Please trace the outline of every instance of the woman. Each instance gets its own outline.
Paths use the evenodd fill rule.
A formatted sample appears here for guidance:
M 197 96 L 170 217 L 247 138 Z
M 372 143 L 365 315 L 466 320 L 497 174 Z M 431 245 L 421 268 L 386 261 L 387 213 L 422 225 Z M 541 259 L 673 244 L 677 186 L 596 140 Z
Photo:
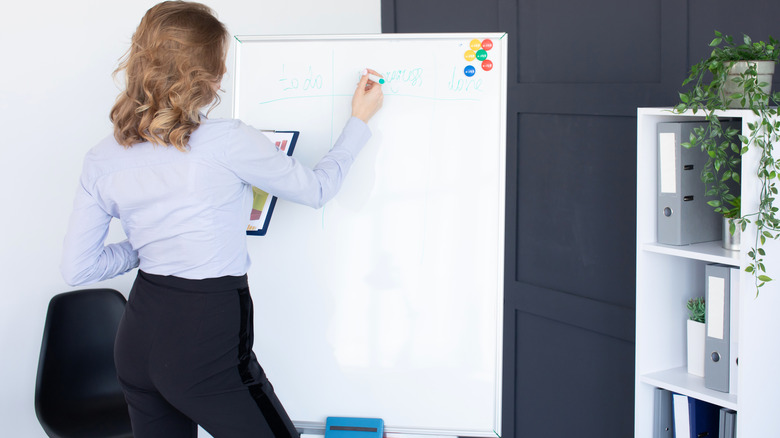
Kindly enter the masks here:
M 135 437 L 196 437 L 198 424 L 216 437 L 298 436 L 252 351 L 252 304 L 245 275 L 249 266 L 245 231 L 252 204 L 252 186 L 299 203 L 318 208 L 336 194 L 353 160 L 370 136 L 366 123 L 381 107 L 383 96 L 380 86 L 363 75 L 352 99 L 352 115 L 334 146 L 312 170 L 280 152 L 258 131 L 236 120 L 208 120 L 200 110 L 219 101 L 217 94 L 223 74 L 229 34 L 207 6 L 196 3 L 176 1 L 160 3 L 147 11 L 133 37 L 131 47 L 117 71 L 125 71 L 126 85 L 110 113 L 115 132 L 95 146 L 86 156 L 65 242 L 61 268 L 65 281 L 74 286 L 107 279 L 139 267 L 117 335 L 115 355 L 118 376 L 126 396 Z M 119 218 L 128 238 L 121 243 L 104 244 L 111 219 Z

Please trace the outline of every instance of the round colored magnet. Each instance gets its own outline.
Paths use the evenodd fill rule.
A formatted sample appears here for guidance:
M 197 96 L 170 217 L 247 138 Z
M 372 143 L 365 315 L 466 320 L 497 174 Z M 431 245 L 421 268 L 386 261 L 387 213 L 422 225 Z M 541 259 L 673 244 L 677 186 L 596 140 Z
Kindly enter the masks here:
M 464 70 L 464 74 L 468 77 L 470 77 L 474 75 L 476 71 L 476 70 L 473 66 L 469 65 L 467 66 L 466 66 Z

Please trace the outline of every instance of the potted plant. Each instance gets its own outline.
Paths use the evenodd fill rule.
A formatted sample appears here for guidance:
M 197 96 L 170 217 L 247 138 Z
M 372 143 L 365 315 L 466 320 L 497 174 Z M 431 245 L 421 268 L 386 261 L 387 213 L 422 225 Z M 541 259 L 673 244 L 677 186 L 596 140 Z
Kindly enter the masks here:
M 780 93 L 771 94 L 771 76 L 767 77 L 764 72 L 774 69 L 780 55 L 780 43 L 770 36 L 768 42 L 761 41 L 755 42 L 745 34 L 740 45 L 732 38 L 717 31 L 710 45 L 713 49 L 710 56 L 693 65 L 682 86 L 691 84 L 689 91 L 679 93 L 680 103 L 674 107 L 674 112 L 681 113 L 690 110 L 696 115 L 700 110 L 707 124 L 695 130 L 689 141 L 682 144 L 687 147 L 699 147 L 708 154 L 708 163 L 702 171 L 701 177 L 707 188 L 706 194 L 715 198 L 708 203 L 728 220 L 728 229 L 732 236 L 752 223 L 756 228 L 756 237 L 748 254 L 750 261 L 745 270 L 754 275 L 756 291 L 772 278 L 767 275 L 763 260 L 765 253 L 763 247 L 767 239 L 777 239 L 780 235 L 780 221 L 774 199 L 778 192 L 776 184 L 780 171 L 780 160 L 773 159 L 772 152 L 780 131 L 777 106 L 780 101 Z M 747 214 L 741 211 L 741 198 L 728 187 L 731 182 L 739 183 L 740 158 L 752 147 L 759 148 L 761 157 L 757 169 L 753 170 L 758 177 L 761 185 L 758 210 Z M 749 132 L 740 133 L 737 129 L 722 127 L 718 112 L 731 108 L 749 108 L 758 119 L 755 123 L 748 123 Z
M 705 360 L 705 342 L 706 338 L 705 311 L 706 310 L 704 297 L 693 298 L 688 300 L 687 306 L 689 317 L 687 321 L 687 365 L 688 373 L 704 377 Z

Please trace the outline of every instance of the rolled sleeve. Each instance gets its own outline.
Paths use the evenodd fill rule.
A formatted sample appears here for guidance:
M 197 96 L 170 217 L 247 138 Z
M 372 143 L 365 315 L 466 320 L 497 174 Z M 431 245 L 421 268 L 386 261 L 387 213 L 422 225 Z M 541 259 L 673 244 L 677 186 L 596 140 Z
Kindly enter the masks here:
M 127 240 L 106 245 L 104 244 L 112 217 L 102 209 L 82 184 L 78 189 L 64 242 L 60 268 L 62 276 L 66 283 L 72 286 L 88 284 L 111 278 L 133 269 L 139 265 L 138 254 Z

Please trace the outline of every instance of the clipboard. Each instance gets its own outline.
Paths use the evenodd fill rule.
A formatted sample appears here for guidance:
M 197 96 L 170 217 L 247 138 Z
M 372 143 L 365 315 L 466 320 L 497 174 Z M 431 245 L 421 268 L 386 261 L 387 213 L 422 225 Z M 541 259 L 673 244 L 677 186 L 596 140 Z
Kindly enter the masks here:
M 277 199 L 278 198 L 256 187 L 252 187 L 253 193 L 253 203 L 247 228 L 246 234 L 262 236 L 266 235 Z M 299 135 L 299 131 L 261 131 L 280 151 L 292 156 Z

